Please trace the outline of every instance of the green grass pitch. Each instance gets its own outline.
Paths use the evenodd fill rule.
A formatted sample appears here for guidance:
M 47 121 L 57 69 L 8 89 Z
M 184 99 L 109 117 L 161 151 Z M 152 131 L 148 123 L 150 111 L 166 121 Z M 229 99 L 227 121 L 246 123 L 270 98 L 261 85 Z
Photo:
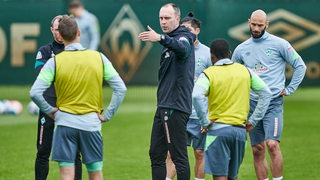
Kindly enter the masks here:
M 103 170 L 104 178 L 110 180 L 150 180 L 151 176 L 150 163 L 148 153 L 151 127 L 156 106 L 156 87 L 128 87 L 128 91 L 124 101 L 120 108 L 114 117 L 110 122 L 103 124 L 104 152 L 104 165 Z M 284 130 L 281 143 L 281 147 L 284 159 L 284 179 L 319 179 L 318 172 L 320 168 L 320 147 L 319 143 L 320 135 L 318 131 L 320 128 L 320 88 L 301 88 L 294 94 L 285 98 L 285 106 L 284 117 L 285 121 Z M 29 86 L 0 86 L 0 99 L 16 99 L 23 103 L 24 107 L 23 113 L 18 116 L 0 115 L 0 180 L 6 180 L 17 179 L 30 180 L 34 179 L 34 163 L 36 152 L 36 142 L 37 120 L 36 116 L 29 115 L 26 109 L 27 104 L 30 100 L 28 93 L 30 88 Z M 247 146 L 245 158 L 242 164 L 239 174 L 239 179 L 250 180 L 256 180 L 250 146 Z M 48 179 L 59 179 L 59 171 L 57 163 L 50 161 L 50 170 Z M 192 180 L 194 176 L 193 172 L 194 158 L 192 149 L 188 147 Z M 104 100 L 108 102 L 110 98 L 111 89 L 107 87 L 103 89 L 105 95 Z M 83 179 L 88 179 L 84 165 L 83 167 Z M 205 179 L 213 179 L 208 174 Z

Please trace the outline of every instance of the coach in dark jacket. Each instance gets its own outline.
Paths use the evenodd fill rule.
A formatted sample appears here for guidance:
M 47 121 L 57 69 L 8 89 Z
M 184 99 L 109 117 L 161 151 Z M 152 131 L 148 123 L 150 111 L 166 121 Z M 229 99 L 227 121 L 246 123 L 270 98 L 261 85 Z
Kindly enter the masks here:
M 166 168 L 165 163 L 168 150 L 177 169 L 177 178 L 180 180 L 190 180 L 190 170 L 187 151 L 186 140 L 186 125 L 192 110 L 192 92 L 194 84 L 194 73 L 195 61 L 193 41 L 197 38 L 186 28 L 179 25 L 180 17 L 180 9 L 174 4 L 170 3 L 161 7 L 159 15 L 160 23 L 162 30 L 165 34 L 158 34 L 148 26 L 149 31 L 146 31 L 139 34 L 139 38 L 143 41 L 158 42 L 163 45 L 161 55 L 159 72 L 158 76 L 157 109 L 154 120 L 151 137 L 151 143 L 149 152 L 152 168 L 152 178 L 162 180 L 166 178 Z

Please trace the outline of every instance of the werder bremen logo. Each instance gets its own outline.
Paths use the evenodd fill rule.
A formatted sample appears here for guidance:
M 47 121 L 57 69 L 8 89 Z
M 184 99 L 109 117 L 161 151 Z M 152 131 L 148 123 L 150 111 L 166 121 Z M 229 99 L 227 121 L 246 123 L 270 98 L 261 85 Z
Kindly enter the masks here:
M 138 39 L 138 34 L 144 30 L 144 29 L 139 20 L 131 8 L 129 4 L 125 4 L 121 9 L 111 24 L 108 29 L 104 34 L 101 40 L 101 46 L 102 50 L 112 62 L 115 67 L 123 79 L 127 82 L 133 77 L 137 69 L 151 48 L 153 43 L 149 42 L 143 42 Z
M 270 22 L 269 28 L 266 30 L 269 32 L 276 35 L 280 36 L 290 42 L 294 48 L 298 51 L 309 47 L 320 42 L 320 28 L 319 24 L 310 21 L 302 17 L 296 15 L 290 12 L 283 9 L 278 9 L 268 14 L 268 18 Z M 243 41 L 249 38 L 250 36 L 249 26 L 247 22 L 246 22 L 232 28 L 228 32 L 229 36 L 239 41 Z

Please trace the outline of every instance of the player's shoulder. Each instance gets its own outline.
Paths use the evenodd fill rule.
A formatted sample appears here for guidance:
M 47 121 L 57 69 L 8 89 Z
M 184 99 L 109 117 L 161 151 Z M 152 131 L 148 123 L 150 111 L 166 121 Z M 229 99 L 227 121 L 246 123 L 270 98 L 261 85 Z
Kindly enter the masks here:
M 268 32 L 269 39 L 277 40 L 281 41 L 285 41 L 285 39 L 279 36 L 269 33 Z
M 42 46 L 38 49 L 36 57 L 36 60 L 44 59 L 48 59 L 49 56 L 50 58 L 51 50 L 52 43 L 48 43 L 48 44 Z
M 203 45 L 200 41 L 199 44 L 200 49 L 202 49 L 208 51 L 208 49 L 210 53 L 210 48 L 204 44 Z
M 246 46 L 250 46 L 253 42 L 252 37 L 251 37 L 247 39 L 243 42 L 239 44 L 239 47 Z
M 87 19 L 97 20 L 97 17 L 92 13 L 88 11 L 86 11 L 85 16 Z
M 267 42 L 269 42 L 269 44 L 273 44 L 275 46 L 282 46 L 288 44 L 289 42 L 285 39 L 281 37 L 277 36 L 273 34 L 268 33 Z
M 211 64 L 211 59 L 210 48 L 207 46 L 199 42 L 198 46 L 196 47 L 195 48 L 195 53 L 199 53 L 203 55 L 203 56 L 208 58 L 210 61 Z
M 248 69 L 246 66 L 238 62 L 233 62 L 232 64 L 233 66 L 237 66 L 243 68 Z
M 268 43 L 270 46 L 274 46 L 276 49 L 280 50 L 284 48 L 288 48 L 286 47 L 291 46 L 289 42 L 285 39 L 281 37 L 271 34 L 270 33 Z
M 186 32 L 187 33 L 182 33 L 174 35 L 174 36 L 173 38 L 178 41 L 182 41 L 189 42 L 190 45 L 193 44 L 193 43 L 196 38 L 196 36 L 194 34 Z
M 234 51 L 238 50 L 237 51 L 244 49 L 246 49 L 250 46 L 252 46 L 253 40 L 252 42 L 252 37 L 251 37 L 247 39 L 241 43 L 237 45 Z
M 183 26 L 179 26 L 176 30 L 171 33 L 174 36 L 178 38 L 192 38 L 194 41 L 196 38 L 196 36 L 192 33 L 191 33 L 189 29 Z

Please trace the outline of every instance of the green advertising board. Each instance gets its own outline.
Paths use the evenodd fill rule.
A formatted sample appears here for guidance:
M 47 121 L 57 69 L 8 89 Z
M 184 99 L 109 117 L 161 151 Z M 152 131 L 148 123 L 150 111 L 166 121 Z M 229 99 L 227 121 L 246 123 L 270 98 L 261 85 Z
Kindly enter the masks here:
M 303 58 L 308 68 L 305 79 L 301 85 L 306 86 L 315 86 L 320 85 L 320 57 L 319 53 L 320 45 L 320 20 L 317 15 L 320 0 L 293 1 L 286 0 L 282 1 L 276 0 L 245 0 L 177 0 L 173 1 L 135 0 L 83 0 L 86 9 L 96 15 L 100 23 L 101 41 L 99 50 L 108 57 L 127 84 L 132 85 L 157 85 L 157 73 L 159 65 L 159 57 L 162 46 L 158 43 L 148 43 L 138 40 L 138 33 L 145 30 L 148 24 L 156 31 L 161 34 L 158 16 L 161 5 L 170 2 L 176 3 L 181 9 L 182 18 L 191 10 L 202 23 L 199 38 L 203 44 L 209 45 L 212 40 L 218 38 L 225 38 L 230 42 L 232 49 L 250 36 L 247 21 L 252 11 L 262 8 L 267 13 L 270 21 L 269 32 L 280 36 L 288 40 Z M 51 19 L 58 14 L 67 14 L 67 0 L 31 0 L 27 1 L 9 0 L 2 0 L 0 4 L 0 85 L 23 85 L 30 84 L 35 80 L 34 69 L 35 58 L 38 48 L 52 41 L 52 35 L 49 28 Z M 289 80 L 293 71 L 288 67 L 286 75 Z

